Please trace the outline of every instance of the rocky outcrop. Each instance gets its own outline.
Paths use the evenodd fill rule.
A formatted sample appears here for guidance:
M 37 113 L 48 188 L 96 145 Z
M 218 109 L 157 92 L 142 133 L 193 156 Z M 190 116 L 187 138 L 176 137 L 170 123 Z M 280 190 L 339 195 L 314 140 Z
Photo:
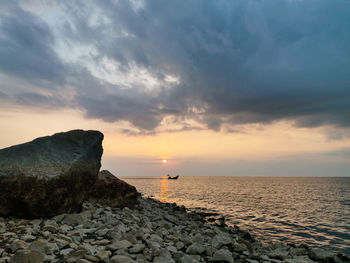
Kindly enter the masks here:
M 41 137 L 30 142 L 14 146 L 0 150 L 0 216 L 15 216 L 25 218 L 51 217 L 58 214 L 80 212 L 83 201 L 87 199 L 92 186 L 95 184 L 100 166 L 100 162 L 103 150 L 102 146 L 103 134 L 97 131 L 74 130 L 67 132 L 54 134 L 53 136 Z
M 91 191 L 89 201 L 103 205 L 113 207 L 119 207 L 132 206 L 137 203 L 138 192 L 137 192 L 135 187 L 130 185 L 114 176 L 113 174 L 106 170 L 104 170 L 99 172 L 98 178 Z

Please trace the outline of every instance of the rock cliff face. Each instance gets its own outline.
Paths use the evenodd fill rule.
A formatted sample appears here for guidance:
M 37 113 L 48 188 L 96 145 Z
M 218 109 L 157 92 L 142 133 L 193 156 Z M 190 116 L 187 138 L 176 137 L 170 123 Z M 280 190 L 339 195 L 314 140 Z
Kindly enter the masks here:
M 132 206 L 136 204 L 138 195 L 139 195 L 134 186 L 132 186 L 116 177 L 107 170 L 103 170 L 98 174 L 98 179 L 93 187 L 91 192 L 89 201 L 112 207 L 119 207 Z
M 83 201 L 87 199 L 93 185 L 95 184 L 101 164 L 103 134 L 97 131 L 74 130 L 67 132 L 54 134 L 53 136 L 49 136 L 38 138 L 30 142 L 14 146 L 0 150 L 0 216 L 15 216 L 25 218 L 49 217 L 63 213 L 70 213 L 80 211 Z

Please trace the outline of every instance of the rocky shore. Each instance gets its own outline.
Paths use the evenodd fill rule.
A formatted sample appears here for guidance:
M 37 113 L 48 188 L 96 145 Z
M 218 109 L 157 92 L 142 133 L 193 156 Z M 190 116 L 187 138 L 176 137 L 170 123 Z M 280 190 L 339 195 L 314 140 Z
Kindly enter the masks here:
M 238 228 L 226 226 L 223 219 L 215 226 L 206 213 L 188 212 L 186 208 L 141 197 L 134 187 L 119 179 L 107 171 L 100 171 L 101 163 L 103 134 L 97 131 L 74 130 L 35 139 L 29 142 L 0 150 L 0 263 L 112 263 L 152 262 L 159 263 L 222 262 L 273 263 L 284 262 L 288 263 L 321 262 L 350 262 L 349 258 L 343 254 L 334 255 L 321 249 L 313 250 L 302 244 L 293 245 L 279 244 L 264 244 L 252 238 L 249 233 Z
M 249 233 L 238 228 L 210 224 L 202 214 L 187 212 L 185 207 L 164 203 L 151 199 L 139 198 L 139 203 L 132 208 L 114 208 L 85 202 L 81 213 L 67 214 L 58 215 L 48 219 L 34 219 L 0 218 L 0 263 L 31 263 L 50 262 L 57 263 L 62 262 L 95 263 L 99 262 L 120 263 L 144 262 L 165 263 L 179 262 L 183 263 L 196 262 L 246 262 L 250 263 L 271 262 L 301 263 L 306 262 L 350 262 L 349 258 L 344 255 L 334 255 L 320 249 L 316 250 L 310 249 L 305 245 L 263 244 L 251 237 Z

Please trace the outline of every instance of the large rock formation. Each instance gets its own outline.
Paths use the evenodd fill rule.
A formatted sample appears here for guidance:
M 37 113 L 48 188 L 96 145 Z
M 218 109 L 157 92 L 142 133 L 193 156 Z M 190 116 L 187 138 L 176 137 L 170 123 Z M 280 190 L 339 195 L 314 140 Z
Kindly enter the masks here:
M 103 134 L 97 131 L 93 131 L 74 130 L 68 132 L 55 134 L 52 136 L 38 138 L 30 142 L 14 146 L 0 150 L 0 216 L 14 216 L 26 218 L 49 217 L 63 213 L 70 213 L 79 211 L 83 202 L 87 198 L 92 186 L 95 184 L 100 166 L 100 162 L 103 150 L 102 146 Z
M 136 188 L 121 180 L 116 177 L 107 170 L 103 170 L 98 174 L 98 179 L 93 187 L 91 192 L 89 201 L 112 207 L 117 207 L 132 206 L 137 203 L 138 191 L 137 193 Z

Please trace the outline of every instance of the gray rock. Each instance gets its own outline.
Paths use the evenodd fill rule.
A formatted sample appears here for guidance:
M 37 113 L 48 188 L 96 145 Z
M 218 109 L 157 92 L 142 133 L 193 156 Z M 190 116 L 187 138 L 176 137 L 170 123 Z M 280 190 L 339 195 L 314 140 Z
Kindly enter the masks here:
M 234 251 L 239 252 L 247 251 L 248 249 L 246 245 L 244 244 L 246 243 L 241 242 L 243 243 L 234 242 L 234 246 L 232 247 L 234 247 Z
M 98 259 L 104 262 L 106 262 L 109 258 L 111 256 L 111 252 L 109 251 L 101 251 L 97 253 L 96 256 Z
M 156 256 L 153 260 L 153 263 L 176 263 L 175 260 L 174 261 L 171 257 L 163 256 L 159 256 L 157 258 Z
M 320 249 L 315 249 L 311 250 L 309 254 L 310 258 L 317 261 L 326 262 L 331 262 L 333 258 L 333 255 L 327 251 L 323 249 L 319 248 Z
M 180 250 L 184 247 L 184 243 L 180 241 L 176 243 L 176 247 L 179 251 Z
M 56 233 L 58 231 L 58 227 L 50 224 L 48 224 L 44 226 L 42 230 L 44 231 L 48 231 L 54 233 Z
M 202 245 L 198 243 L 194 243 L 188 247 L 186 251 L 186 253 L 191 254 L 201 254 L 205 251 L 205 247 Z
M 0 216 L 15 216 L 25 218 L 34 218 L 51 217 L 59 214 L 77 212 L 81 209 L 83 201 L 87 198 L 89 193 L 97 178 L 98 172 L 101 166 L 100 161 L 102 154 L 102 146 L 103 134 L 97 131 L 91 131 L 76 130 L 67 132 L 54 134 L 53 136 L 41 137 L 27 143 L 10 147 L 0 150 L 0 201 Z
M 229 235 L 223 233 L 216 235 L 212 240 L 212 246 L 215 248 L 220 248 L 225 245 L 228 245 L 232 243 L 232 240 Z
M 306 256 L 297 256 L 291 259 L 286 259 L 282 262 L 287 263 L 310 263 L 315 262 Z
M 84 259 L 79 259 L 79 260 L 75 262 L 79 263 L 91 263 L 91 261 Z
M 174 246 L 168 246 L 167 249 L 169 251 L 172 253 L 176 253 L 177 252 L 177 248 Z
M 35 236 L 28 234 L 26 235 L 24 235 L 20 238 L 23 240 L 27 242 L 30 242 L 35 240 L 37 238 Z
M 63 239 L 55 238 L 57 239 L 54 239 L 55 242 L 59 248 L 63 248 L 69 245 L 69 242 Z
M 137 263 L 136 261 L 127 256 L 123 255 L 115 255 L 117 256 L 113 256 L 110 260 L 110 263 Z
M 215 252 L 212 259 L 213 262 L 225 262 L 230 263 L 234 262 L 234 260 L 232 254 L 229 250 L 225 249 L 220 249 Z
M 30 249 L 33 250 L 40 252 L 44 254 L 46 254 L 50 252 L 51 248 L 49 244 L 46 240 L 40 239 L 39 240 L 32 242 L 29 246 Z
M 204 242 L 204 239 L 200 233 L 198 233 L 194 236 L 193 241 L 193 242 L 200 243 L 200 244 Z
M 74 249 L 70 248 L 65 248 L 67 249 L 60 250 L 59 254 L 60 252 L 60 255 L 66 256 L 70 253 L 74 251 Z
M 72 226 L 71 226 L 64 224 L 65 225 L 61 225 L 59 228 L 59 231 L 62 233 L 66 233 L 71 230 L 72 230 Z
M 79 213 L 75 213 L 71 214 L 67 214 L 64 218 L 62 222 L 64 224 L 71 226 L 78 225 L 83 223 L 84 219 Z
M 179 263 L 195 263 L 200 262 L 194 259 L 190 256 L 188 255 L 184 255 L 179 261 Z
M 21 240 L 17 240 L 19 239 L 15 240 L 11 243 L 10 248 L 12 252 L 13 253 L 17 251 L 19 249 L 23 249 L 27 247 L 28 245 L 25 241 Z
M 91 255 L 85 255 L 84 258 L 90 262 L 97 263 L 99 262 L 99 259 Z
M 268 256 L 271 258 L 283 260 L 288 257 L 288 251 L 287 251 L 282 248 L 278 248 L 272 251 L 268 252 Z
M 150 238 L 151 240 L 158 243 L 162 243 L 163 241 L 163 240 L 160 236 L 156 234 L 152 234 Z
M 102 170 L 98 175 L 98 179 L 94 185 L 91 190 L 89 201 L 93 203 L 98 203 L 104 205 L 104 206 L 117 207 L 134 206 L 137 202 L 137 198 L 139 195 L 135 187 L 130 185 L 114 176 L 113 174 L 106 170 Z
M 129 249 L 129 253 L 134 254 L 141 253 L 145 247 L 145 245 L 143 244 L 137 244 L 135 245 Z
M 67 255 L 67 263 L 72 263 L 78 261 L 78 260 L 83 258 L 87 253 L 87 250 L 83 249 L 79 249 L 74 251 L 74 250 L 69 252 Z
M 45 256 L 41 253 L 37 251 L 25 249 L 26 250 L 20 250 L 14 254 L 15 255 L 11 258 L 10 263 L 40 263 L 44 262 Z
M 101 229 L 95 232 L 98 236 L 99 236 L 103 237 L 104 236 L 108 233 L 109 229 Z
M 118 241 L 114 242 L 111 244 L 105 247 L 109 250 L 113 250 L 111 251 L 122 249 L 124 250 L 127 249 L 132 246 L 132 242 L 131 244 L 128 240 L 120 240 L 122 241 Z

